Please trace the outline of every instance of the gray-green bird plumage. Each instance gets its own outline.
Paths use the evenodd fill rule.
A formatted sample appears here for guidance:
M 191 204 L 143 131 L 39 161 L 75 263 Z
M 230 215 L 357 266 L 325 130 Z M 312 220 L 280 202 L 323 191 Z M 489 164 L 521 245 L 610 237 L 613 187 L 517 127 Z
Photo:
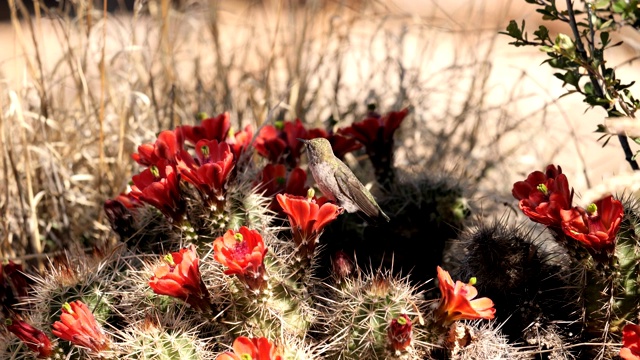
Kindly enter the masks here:
M 352 213 L 360 211 L 368 217 L 375 220 L 383 219 L 388 222 L 389 218 L 381 209 L 367 188 L 360 182 L 347 165 L 335 156 L 328 140 L 324 138 L 316 138 L 308 140 L 298 139 L 304 143 L 307 151 L 309 163 L 309 167 L 318 187 L 326 197 L 333 201 L 337 201 L 347 212 Z

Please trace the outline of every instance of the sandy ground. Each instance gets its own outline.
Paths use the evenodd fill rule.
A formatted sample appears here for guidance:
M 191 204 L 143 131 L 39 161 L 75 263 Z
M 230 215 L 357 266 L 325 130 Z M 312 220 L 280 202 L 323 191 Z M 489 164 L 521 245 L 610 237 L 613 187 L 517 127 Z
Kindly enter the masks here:
M 548 108 L 547 121 L 543 124 L 535 124 L 512 135 L 505 145 L 524 144 L 511 159 L 513 170 L 511 174 L 496 174 L 507 182 L 521 178 L 528 169 L 537 169 L 550 162 L 561 164 L 569 176 L 571 183 L 579 193 L 586 193 L 588 189 L 600 184 L 608 184 L 615 176 L 631 172 L 617 141 L 613 139 L 604 150 L 597 141 L 598 135 L 593 132 L 606 114 L 600 110 L 589 110 L 578 96 L 572 96 L 556 101 L 565 91 L 558 80 L 554 78 L 549 67 L 540 65 L 545 55 L 534 49 L 515 48 L 508 45 L 508 39 L 504 36 L 494 41 L 490 57 L 492 67 L 489 79 L 491 91 L 486 101 L 498 103 L 511 93 L 515 82 L 520 82 L 521 95 L 531 99 L 520 106 L 523 115 L 545 103 L 555 102 Z M 526 19 L 530 30 L 536 29 L 539 17 L 532 7 L 523 1 L 479 1 L 457 0 L 425 1 L 398 0 L 387 2 L 391 12 L 412 14 L 414 21 L 429 21 L 430 25 L 441 30 L 440 36 L 435 38 L 436 55 L 429 60 L 433 71 L 445 67 L 453 61 L 456 47 L 476 47 L 483 50 L 486 44 L 474 43 L 478 38 L 459 34 L 475 29 L 503 29 L 510 19 Z M 1 81 L 11 89 L 20 89 L 28 85 L 29 78 L 24 59 L 25 50 L 20 47 L 20 37 L 29 38 L 28 28 L 23 34 L 16 33 L 10 23 L 2 23 L 0 27 L 0 70 L 3 76 Z M 44 61 L 49 66 L 53 66 L 63 50 L 57 44 L 55 28 L 45 19 L 36 36 L 44 52 Z M 640 35 L 632 32 L 626 32 L 621 35 L 626 44 L 615 50 L 610 58 L 612 63 L 620 63 L 639 54 Z M 637 79 L 640 72 L 635 63 L 619 69 L 619 77 L 629 80 Z M 114 45 L 110 52 L 118 52 L 118 46 Z M 117 22 L 127 22 L 121 17 Z M 417 56 L 408 52 L 407 56 Z M 223 27 L 222 33 L 228 33 Z M 140 32 L 146 31 L 141 27 Z

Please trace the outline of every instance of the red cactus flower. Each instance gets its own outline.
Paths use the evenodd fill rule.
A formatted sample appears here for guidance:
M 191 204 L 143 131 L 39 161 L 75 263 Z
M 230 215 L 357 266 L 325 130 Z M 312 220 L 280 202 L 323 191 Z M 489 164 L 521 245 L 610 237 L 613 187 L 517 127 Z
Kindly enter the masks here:
M 564 210 L 560 212 L 562 219 L 562 228 L 565 234 L 578 241 L 589 250 L 596 260 L 603 260 L 615 252 L 616 236 L 621 224 L 624 213 L 624 209 L 622 203 L 611 196 L 608 196 L 588 206 L 586 210 L 579 208 L 573 208 L 569 210 Z
M 123 238 L 131 236 L 135 231 L 134 223 L 135 223 L 134 215 L 136 208 L 143 206 L 143 204 L 129 193 L 124 195 L 124 193 L 119 195 L 115 198 L 106 200 L 103 206 L 103 208 L 113 230 Z
M 298 166 L 303 145 L 297 138 L 308 139 L 308 133 L 300 119 L 297 119 L 293 122 L 282 122 L 279 128 L 269 125 L 263 127 L 258 134 L 256 140 L 255 147 L 259 154 L 265 157 L 272 163 L 281 163 L 286 164 L 292 168 Z
M 530 173 L 526 180 L 515 183 L 512 190 L 512 194 L 516 199 L 520 200 L 519 205 L 524 214 L 534 221 L 551 227 L 560 229 L 562 220 L 560 214 L 561 210 L 569 210 L 572 204 L 573 190 L 569 191 L 568 181 L 560 166 L 548 165 L 545 172 L 537 171 Z
M 303 196 L 307 194 L 308 188 L 305 184 L 307 180 L 307 175 L 305 171 L 297 167 L 290 171 L 288 174 L 285 166 L 281 164 L 267 164 L 263 169 L 260 178 L 256 183 L 264 193 L 264 197 L 273 197 L 278 194 L 287 193 L 294 195 Z M 270 205 L 271 210 L 278 212 L 282 210 L 278 202 L 272 201 Z
M 130 194 L 137 199 L 147 203 L 157 208 L 166 216 L 176 222 L 180 223 L 186 210 L 186 204 L 180 192 L 180 176 L 175 167 L 162 160 L 157 165 L 153 165 L 138 175 L 134 175 L 132 179 L 133 183 Z
M 209 293 L 201 277 L 199 269 L 199 260 L 194 246 L 193 245 L 178 252 L 174 252 L 164 257 L 166 264 L 159 266 L 154 272 L 154 276 L 149 280 L 149 285 L 156 294 L 174 297 L 182 300 L 189 304 L 196 309 L 203 311 L 208 311 L 210 307 L 209 297 Z
M 142 145 L 138 146 L 138 153 L 131 154 L 132 159 L 141 165 L 146 166 L 150 166 L 155 164 L 161 159 L 155 155 L 154 148 L 154 144 L 147 143 Z
M 119 202 L 123 205 L 128 209 L 134 209 L 143 206 L 143 205 L 139 200 L 132 196 L 130 192 L 128 193 L 123 193 L 119 194 L 116 198 L 112 199 Z
M 18 264 L 10 260 L 5 264 L 0 264 L 0 289 L 5 288 L 7 289 L 0 295 L 0 302 L 4 303 L 4 296 L 9 296 L 17 298 L 22 298 L 28 296 L 29 278 L 24 274 L 23 264 Z M 11 295 L 8 295 L 10 291 Z
M 222 237 L 218 237 L 213 243 L 214 253 L 214 259 L 228 268 L 224 273 L 228 275 L 235 275 L 251 289 L 256 290 L 261 289 L 265 283 L 265 278 L 264 257 L 267 251 L 262 236 L 257 231 L 248 229 L 246 226 L 242 226 L 238 231 L 228 230 Z
M 321 137 L 326 138 L 330 143 L 333 150 L 335 156 L 341 159 L 348 153 L 356 150 L 361 148 L 362 144 L 358 142 L 355 138 L 337 133 L 327 133 L 325 130 L 318 128 L 314 129 L 310 129 L 307 136 L 310 139 Z
M 620 351 L 619 356 L 624 360 L 640 360 L 640 326 L 633 324 L 626 324 L 622 331 L 623 335 L 623 345 Z
M 164 130 L 159 134 L 154 144 L 143 144 L 138 147 L 138 153 L 132 154 L 132 158 L 141 165 L 146 166 L 158 165 L 163 160 L 170 164 L 176 164 L 178 157 L 185 152 L 183 145 L 182 133 L 179 131 Z
M 410 111 L 406 108 L 400 111 L 388 113 L 381 117 L 369 117 L 362 121 L 352 124 L 352 126 L 340 130 L 340 133 L 352 137 L 365 146 L 366 151 L 374 167 L 379 182 L 383 184 L 388 184 L 393 178 L 394 174 L 391 168 L 393 157 L 393 152 L 394 142 L 393 135 Z
M 56 321 L 53 325 L 52 333 L 61 339 L 69 341 L 74 344 L 88 349 L 97 353 L 108 349 L 110 345 L 108 339 L 92 313 L 87 306 L 81 301 L 78 300 L 71 303 L 65 303 L 62 308 L 62 313 L 60 316 L 60 321 Z
M 224 142 L 228 135 L 231 126 L 229 113 L 225 112 L 215 117 L 209 118 L 202 120 L 201 125 L 197 126 L 192 126 L 184 125 L 179 128 L 185 139 L 189 141 L 193 144 L 197 144 L 201 140 L 215 140 L 219 142 Z
M 257 338 L 237 337 L 233 344 L 233 352 L 226 352 L 218 356 L 215 360 L 243 360 L 247 359 L 256 360 L 281 360 L 283 359 L 275 345 L 271 343 L 268 339 L 263 337 Z
M 342 213 L 343 209 L 332 203 L 325 203 L 321 206 L 317 204 L 313 196 L 313 191 L 310 189 L 310 196 L 305 197 L 295 196 L 288 194 L 278 194 L 276 198 L 283 210 L 288 216 L 289 222 L 291 226 L 295 244 L 298 246 L 305 243 L 309 255 L 312 255 L 319 238 L 323 231 L 324 227 L 337 218 Z
M 457 320 L 466 319 L 493 319 L 495 314 L 494 303 L 487 297 L 472 300 L 477 296 L 478 292 L 474 286 L 457 281 L 454 283 L 449 273 L 438 266 L 437 269 L 438 274 L 439 286 L 442 296 L 439 306 L 436 312 L 438 321 L 441 325 L 446 326 Z
M 392 320 L 387 332 L 390 346 L 395 351 L 403 351 L 407 349 L 411 344 L 412 338 L 412 323 L 409 317 L 405 314 L 402 314 Z
M 196 145 L 197 163 L 190 157 L 183 157 L 178 165 L 179 170 L 184 177 L 184 179 L 196 187 L 206 201 L 211 205 L 224 201 L 226 192 L 226 185 L 232 170 L 235 166 L 234 157 L 227 143 L 221 142 L 219 144 L 217 140 L 200 140 Z
M 12 319 L 6 319 L 5 323 L 7 330 L 17 336 L 28 348 L 37 353 L 37 358 L 47 358 L 51 356 L 53 352 L 53 349 L 50 340 L 44 332 L 23 321 L 17 317 Z
M 354 270 L 354 266 L 352 258 L 343 251 L 339 249 L 333 256 L 331 260 L 332 269 L 332 273 L 338 280 L 346 278 L 352 274 Z
M 283 126 L 283 132 L 287 143 L 290 150 L 291 155 L 296 161 L 296 165 L 299 160 L 302 148 L 304 144 L 298 140 L 299 138 L 306 139 L 308 138 L 308 133 L 300 119 L 296 119 L 295 121 L 291 122 L 285 122 Z
M 369 117 L 359 122 L 355 123 L 350 127 L 342 129 L 342 133 L 353 137 L 361 143 L 367 148 L 380 146 L 378 144 L 393 142 L 393 136 L 395 132 L 409 113 L 409 109 L 407 108 L 397 112 L 391 112 L 381 117 Z
M 247 150 L 251 143 L 253 139 L 253 131 L 250 125 L 247 125 L 244 130 L 234 133 L 230 130 L 229 136 L 226 141 L 230 146 L 232 152 L 233 152 L 235 159 L 241 159 L 241 155 Z
M 286 141 L 279 137 L 280 131 L 271 125 L 265 125 L 259 132 L 255 142 L 256 151 L 272 163 L 281 163 L 286 159 L 284 154 L 288 152 L 288 147 Z

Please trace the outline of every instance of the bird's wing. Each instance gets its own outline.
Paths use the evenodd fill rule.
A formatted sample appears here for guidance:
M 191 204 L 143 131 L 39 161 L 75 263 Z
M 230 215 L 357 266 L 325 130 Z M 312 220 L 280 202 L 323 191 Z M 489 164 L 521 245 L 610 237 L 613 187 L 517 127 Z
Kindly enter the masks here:
M 380 211 L 376 206 L 366 195 L 369 191 L 358 181 L 348 181 L 356 177 L 352 174 L 347 174 L 345 169 L 338 167 L 335 175 L 337 183 L 342 193 L 347 196 L 350 200 L 358 206 L 363 213 L 371 218 L 378 218 Z

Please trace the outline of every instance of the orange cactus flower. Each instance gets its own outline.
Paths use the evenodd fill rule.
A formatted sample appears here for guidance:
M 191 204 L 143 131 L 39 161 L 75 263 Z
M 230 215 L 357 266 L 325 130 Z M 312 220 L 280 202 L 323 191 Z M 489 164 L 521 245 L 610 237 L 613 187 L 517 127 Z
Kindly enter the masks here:
M 633 324 L 626 324 L 622 331 L 623 333 L 623 346 L 620 351 L 619 355 L 622 359 L 627 360 L 640 360 L 640 326 Z
M 624 209 L 622 203 L 611 196 L 608 196 L 588 206 L 586 210 L 579 208 L 561 211 L 562 221 L 562 228 L 565 234 L 582 243 L 596 260 L 605 260 L 615 252 L 616 236 L 621 224 L 624 213 Z
M 478 293 L 476 288 L 470 284 L 466 284 L 459 281 L 454 282 L 448 272 L 438 266 L 437 269 L 438 274 L 439 286 L 442 296 L 439 307 L 436 312 L 437 321 L 444 326 L 447 326 L 455 321 L 463 319 L 493 319 L 495 312 L 493 301 L 488 298 L 484 298 L 474 299 Z
M 289 194 L 278 194 L 276 197 L 278 202 L 288 217 L 294 237 L 294 241 L 297 246 L 305 243 L 309 255 L 312 255 L 319 238 L 323 231 L 324 227 L 337 218 L 342 213 L 343 209 L 336 205 L 328 202 L 318 206 L 311 189 L 307 197 L 294 196 Z
M 218 356 L 215 360 L 281 360 L 283 359 L 275 345 L 271 343 L 268 339 L 263 337 L 257 338 L 237 337 L 233 344 L 233 352 L 226 352 Z
M 4 320 L 7 330 L 17 336 L 28 348 L 37 353 L 37 358 L 48 358 L 53 354 L 53 349 L 50 340 L 44 332 L 34 327 L 18 318 Z
M 87 306 L 81 301 L 78 300 L 71 303 L 65 303 L 62 308 L 62 313 L 60 316 L 60 321 L 56 321 L 53 325 L 52 333 L 61 339 L 69 341 L 74 344 L 88 349 L 97 353 L 107 350 L 110 345 L 108 339 L 92 313 Z
M 266 254 L 267 250 L 262 237 L 257 231 L 251 230 L 243 225 L 237 232 L 230 230 L 226 232 L 223 236 L 216 239 L 213 244 L 214 252 L 214 259 L 228 268 L 224 273 L 228 275 L 235 275 L 251 289 L 256 290 L 261 289 L 265 283 L 264 255 Z
M 166 264 L 160 266 L 155 270 L 154 275 L 149 282 L 150 286 L 156 294 L 174 297 L 182 300 L 199 310 L 204 311 L 210 310 L 209 293 L 201 277 L 199 269 L 199 260 L 194 246 L 182 249 L 178 252 L 171 253 L 165 257 Z

